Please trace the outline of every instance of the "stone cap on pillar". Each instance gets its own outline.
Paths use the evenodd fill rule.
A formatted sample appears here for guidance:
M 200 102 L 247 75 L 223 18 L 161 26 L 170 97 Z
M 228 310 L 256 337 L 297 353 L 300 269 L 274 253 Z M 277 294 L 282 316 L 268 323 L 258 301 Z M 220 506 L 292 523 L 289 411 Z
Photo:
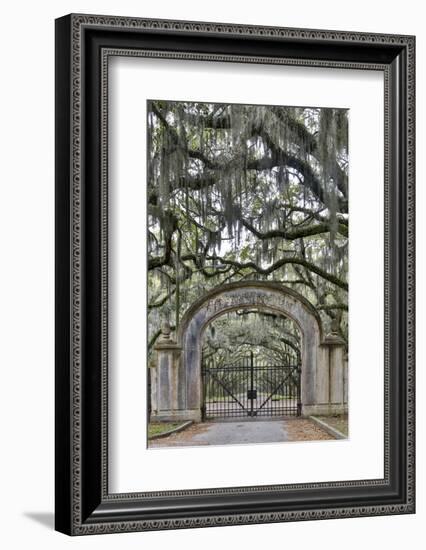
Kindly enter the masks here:
M 346 344 L 345 340 L 339 335 L 334 333 L 329 333 L 324 339 L 322 343 L 322 345 L 329 346 L 339 346 L 343 347 L 347 345 Z
M 172 330 L 169 321 L 164 321 L 161 327 L 161 333 L 154 347 L 154 350 L 159 350 L 164 351 L 168 350 L 180 352 L 182 347 L 175 342 L 171 335 Z

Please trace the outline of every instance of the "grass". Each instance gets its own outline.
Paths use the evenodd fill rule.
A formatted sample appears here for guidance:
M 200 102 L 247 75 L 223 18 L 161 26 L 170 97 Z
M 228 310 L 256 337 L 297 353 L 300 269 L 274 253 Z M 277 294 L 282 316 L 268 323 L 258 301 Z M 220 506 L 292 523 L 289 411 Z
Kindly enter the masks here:
M 182 422 L 153 422 L 148 424 L 148 439 L 154 436 L 167 432 L 176 428 L 182 425 Z

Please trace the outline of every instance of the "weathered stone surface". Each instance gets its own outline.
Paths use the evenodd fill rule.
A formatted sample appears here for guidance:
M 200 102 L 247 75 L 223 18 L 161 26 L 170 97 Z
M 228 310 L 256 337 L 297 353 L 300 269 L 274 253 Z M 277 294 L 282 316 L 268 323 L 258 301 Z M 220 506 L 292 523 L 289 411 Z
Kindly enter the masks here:
M 172 340 L 167 325 L 163 327 L 162 335 L 155 348 L 158 355 L 155 382 L 152 387 L 156 394 L 152 400 L 153 406 L 152 418 L 161 419 L 188 419 L 199 420 L 201 416 L 202 398 L 201 351 L 203 333 L 206 327 L 212 320 L 226 312 L 247 307 L 279 312 L 293 319 L 300 329 L 302 336 L 302 354 L 301 394 L 304 414 L 333 414 L 344 402 L 344 390 L 343 345 L 341 340 L 333 334 L 324 339 L 320 317 L 314 307 L 298 293 L 277 283 L 267 282 L 249 282 L 221 286 L 207 293 L 190 307 L 183 318 L 176 336 L 176 342 Z
M 343 356 L 344 351 L 342 347 L 338 347 L 336 346 L 330 350 L 330 403 L 336 404 L 343 403 L 344 391 L 343 385 L 344 385 Z
M 343 393 L 343 399 L 344 403 L 348 404 L 348 357 L 346 353 L 344 357 L 343 372 L 343 382 L 344 386 Z
M 167 422 L 184 421 L 191 420 L 195 422 L 200 422 L 202 418 L 201 417 L 201 410 L 181 410 L 172 410 L 154 411 L 151 415 L 150 420 L 156 422 Z
M 179 410 L 179 394 L 180 362 L 181 347 L 171 338 L 171 333 L 169 325 L 165 324 L 162 328 L 162 333 L 155 347 L 157 355 L 157 361 L 156 368 L 151 368 L 151 419 L 160 419 L 160 417 L 173 416 L 173 411 Z
M 321 403 L 323 404 L 306 405 L 302 405 L 302 416 L 314 416 L 318 415 L 322 416 L 346 414 L 348 412 L 347 403 L 341 404 Z

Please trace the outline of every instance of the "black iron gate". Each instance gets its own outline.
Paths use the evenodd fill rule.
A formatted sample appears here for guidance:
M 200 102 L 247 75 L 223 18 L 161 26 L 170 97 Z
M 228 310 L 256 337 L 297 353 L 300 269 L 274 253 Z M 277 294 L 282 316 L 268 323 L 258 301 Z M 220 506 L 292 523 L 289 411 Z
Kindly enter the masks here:
M 227 365 L 216 366 L 212 360 L 204 361 L 202 369 L 204 397 L 203 414 L 204 418 L 240 417 L 297 416 L 301 415 L 300 364 L 288 365 L 255 365 L 253 353 L 235 363 Z

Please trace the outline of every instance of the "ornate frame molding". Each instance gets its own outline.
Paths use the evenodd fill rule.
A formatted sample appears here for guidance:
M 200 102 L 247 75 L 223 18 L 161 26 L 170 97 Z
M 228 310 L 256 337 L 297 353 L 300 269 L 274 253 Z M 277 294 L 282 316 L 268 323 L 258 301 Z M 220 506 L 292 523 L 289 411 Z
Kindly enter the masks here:
M 56 386 L 57 404 L 57 496 L 56 526 L 58 530 L 75 535 L 161 529 L 409 513 L 414 511 L 414 230 L 415 39 L 411 36 L 253 26 L 86 15 L 71 15 L 57 20 L 56 42 L 57 54 L 57 329 Z M 264 63 L 383 71 L 385 79 L 385 346 L 385 473 L 383 480 L 375 480 L 147 493 L 109 494 L 107 470 L 108 338 L 108 245 L 107 241 L 108 159 L 107 135 L 108 119 L 108 59 L 112 56 L 131 56 L 250 63 Z M 143 500 L 168 499 L 170 506 L 177 496 L 190 498 L 192 504 L 213 496 L 236 496 L 240 510 L 244 508 L 244 497 L 255 494 L 260 498 L 266 494 L 291 498 L 295 493 L 306 499 L 306 510 L 299 511 L 284 503 L 273 510 L 260 504 L 249 511 L 207 514 L 192 512 L 174 519 L 145 509 Z M 96 375 L 97 383 L 87 386 L 87 369 L 92 367 L 87 351 L 93 344 L 87 329 L 89 273 L 93 266 L 92 251 L 97 271 L 97 327 L 96 348 L 89 357 L 99 359 Z M 366 489 L 386 489 L 381 504 L 369 504 L 368 499 L 351 506 L 340 505 L 336 496 L 336 505 L 315 505 L 308 495 L 320 491 L 361 493 Z M 214 38 L 217 46 L 227 36 L 240 48 L 253 49 L 254 38 L 268 54 L 195 51 L 185 50 L 185 43 L 191 40 L 198 44 L 206 36 Z M 95 428 L 97 449 L 88 445 L 84 428 L 88 420 L 87 398 L 98 389 L 101 395 L 97 405 Z M 100 118 L 93 122 L 89 121 L 96 99 L 92 99 L 94 77 L 88 75 L 88 68 L 96 67 L 100 93 Z M 99 167 L 89 165 L 87 150 L 91 146 L 88 129 L 100 134 Z M 88 184 L 97 174 L 99 211 L 89 215 L 87 209 Z M 180 49 L 156 48 L 155 37 L 184 41 Z M 404 456 L 399 457 L 399 470 L 395 471 L 395 438 L 404 444 Z M 301 49 L 293 55 L 279 56 L 287 44 Z M 396 404 L 394 384 L 402 380 L 401 403 Z M 395 112 L 402 116 L 403 135 L 397 135 Z M 401 425 L 394 418 L 397 405 L 406 412 Z M 99 252 L 87 233 L 94 232 L 99 236 Z M 107 38 L 98 39 L 101 31 L 111 31 Z M 360 54 L 360 47 L 366 44 L 370 53 Z M 140 36 L 141 46 L 133 47 L 125 42 L 134 43 Z M 394 344 L 390 334 L 399 338 Z M 97 479 L 89 481 L 89 473 Z

